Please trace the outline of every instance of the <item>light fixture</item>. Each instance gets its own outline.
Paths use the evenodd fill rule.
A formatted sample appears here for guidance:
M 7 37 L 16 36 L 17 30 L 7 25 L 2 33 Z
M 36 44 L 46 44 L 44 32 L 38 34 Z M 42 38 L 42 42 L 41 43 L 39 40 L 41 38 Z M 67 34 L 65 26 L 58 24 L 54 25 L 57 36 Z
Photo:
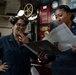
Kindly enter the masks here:
M 37 17 L 37 15 L 33 16 L 32 16 L 27 19 L 29 20 L 35 20 Z
M 20 10 L 17 15 L 18 16 L 22 16 L 24 14 L 24 10 Z

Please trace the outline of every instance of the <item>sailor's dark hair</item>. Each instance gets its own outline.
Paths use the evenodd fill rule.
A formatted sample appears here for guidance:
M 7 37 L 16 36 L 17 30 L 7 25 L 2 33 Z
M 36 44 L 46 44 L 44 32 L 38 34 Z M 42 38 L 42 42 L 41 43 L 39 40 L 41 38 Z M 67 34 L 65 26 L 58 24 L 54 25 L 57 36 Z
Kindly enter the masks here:
M 10 17 L 9 20 L 10 21 L 12 25 L 16 25 L 14 24 L 20 19 L 24 20 L 26 26 L 29 22 L 28 19 L 27 19 L 22 16 L 18 16 L 20 17 Z
M 58 9 L 62 9 L 68 13 L 71 12 L 72 13 L 72 11 L 69 7 L 70 6 L 65 5 L 61 5 L 59 6 L 54 10 L 56 11 Z M 72 20 L 76 17 L 75 16 L 73 13 L 71 17 L 71 21 Z

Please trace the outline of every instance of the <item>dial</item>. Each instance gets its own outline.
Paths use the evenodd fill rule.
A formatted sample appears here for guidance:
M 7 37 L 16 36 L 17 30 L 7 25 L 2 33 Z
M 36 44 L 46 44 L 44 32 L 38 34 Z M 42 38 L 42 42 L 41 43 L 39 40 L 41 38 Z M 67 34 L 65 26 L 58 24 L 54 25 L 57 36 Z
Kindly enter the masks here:
M 56 1 L 55 0 L 52 4 L 52 8 L 54 9 L 58 6 L 58 2 Z

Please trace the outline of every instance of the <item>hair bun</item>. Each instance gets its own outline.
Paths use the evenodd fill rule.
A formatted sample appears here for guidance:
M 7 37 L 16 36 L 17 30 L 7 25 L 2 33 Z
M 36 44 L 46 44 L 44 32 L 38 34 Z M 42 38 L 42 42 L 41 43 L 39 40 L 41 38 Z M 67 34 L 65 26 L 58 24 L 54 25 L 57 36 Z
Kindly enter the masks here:
M 10 17 L 9 20 L 11 23 L 11 24 L 15 25 L 16 22 L 20 19 L 24 20 L 25 24 L 27 25 L 29 21 L 27 20 L 29 19 L 24 18 L 26 17 L 20 16 L 18 17 Z
M 11 16 L 9 19 L 10 22 L 12 22 L 10 23 L 14 25 L 16 23 L 17 19 L 17 17 L 15 17 Z

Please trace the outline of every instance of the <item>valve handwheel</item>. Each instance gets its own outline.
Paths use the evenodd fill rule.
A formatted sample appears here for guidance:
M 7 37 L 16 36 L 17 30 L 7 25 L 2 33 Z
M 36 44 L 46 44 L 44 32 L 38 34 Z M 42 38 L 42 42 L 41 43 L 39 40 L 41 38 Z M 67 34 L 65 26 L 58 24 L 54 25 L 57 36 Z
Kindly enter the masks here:
M 25 5 L 24 10 L 24 15 L 27 17 L 31 16 L 33 12 L 33 5 L 30 3 L 29 3 Z

